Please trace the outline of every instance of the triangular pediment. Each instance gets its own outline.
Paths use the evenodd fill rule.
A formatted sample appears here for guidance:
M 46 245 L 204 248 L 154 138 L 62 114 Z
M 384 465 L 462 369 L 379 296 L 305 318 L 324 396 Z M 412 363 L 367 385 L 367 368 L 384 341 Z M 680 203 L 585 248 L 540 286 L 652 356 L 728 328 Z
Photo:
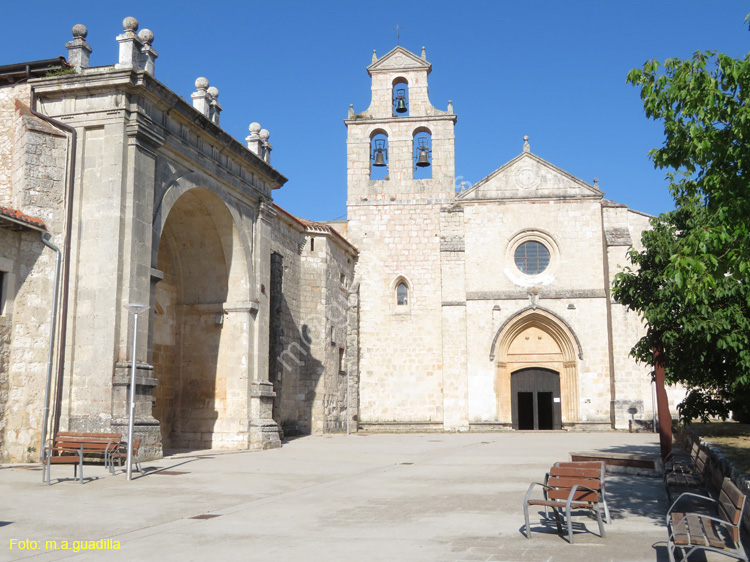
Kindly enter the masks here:
M 389 52 L 367 67 L 367 71 L 371 76 L 373 72 L 391 72 L 401 70 L 425 70 L 428 74 L 431 70 L 431 64 L 417 55 L 400 46 L 397 46 Z
M 524 152 L 475 184 L 469 189 L 458 196 L 457 200 L 491 200 L 588 198 L 601 199 L 604 195 L 602 191 L 529 152 Z

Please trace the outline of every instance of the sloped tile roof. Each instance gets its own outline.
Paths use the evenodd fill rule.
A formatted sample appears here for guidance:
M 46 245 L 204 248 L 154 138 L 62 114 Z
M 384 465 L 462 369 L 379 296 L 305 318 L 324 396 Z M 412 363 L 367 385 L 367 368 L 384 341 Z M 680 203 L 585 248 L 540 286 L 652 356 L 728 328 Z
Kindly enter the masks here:
M 25 214 L 20 211 L 6 207 L 0 206 L 0 220 L 4 223 L 6 228 L 17 229 L 21 229 L 23 225 L 27 225 L 32 228 L 46 230 L 46 226 L 42 220 L 37 218 L 32 217 Z M 9 223 L 15 226 L 15 227 L 7 225 Z M 11 219 L 9 220 L 1 220 L 3 219 Z

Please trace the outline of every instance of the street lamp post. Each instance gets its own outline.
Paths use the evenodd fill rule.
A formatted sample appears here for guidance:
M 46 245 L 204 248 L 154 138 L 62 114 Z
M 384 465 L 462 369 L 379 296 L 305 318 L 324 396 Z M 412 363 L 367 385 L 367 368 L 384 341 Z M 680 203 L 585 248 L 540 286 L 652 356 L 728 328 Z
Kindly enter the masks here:
M 137 342 L 138 318 L 139 313 L 148 310 L 149 306 L 141 303 L 130 303 L 124 306 L 130 312 L 134 313 L 132 349 L 131 366 L 130 387 L 128 407 L 129 415 L 128 430 L 127 453 L 126 459 L 127 465 L 127 480 L 131 480 L 132 476 L 132 448 L 134 427 L 136 372 Z

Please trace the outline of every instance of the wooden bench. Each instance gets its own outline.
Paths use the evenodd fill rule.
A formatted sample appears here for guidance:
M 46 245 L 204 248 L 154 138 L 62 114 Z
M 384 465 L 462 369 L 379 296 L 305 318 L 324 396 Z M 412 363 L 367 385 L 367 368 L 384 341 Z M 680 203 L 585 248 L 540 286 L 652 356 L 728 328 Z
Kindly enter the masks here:
M 681 470 L 673 470 L 664 474 L 665 487 L 670 501 L 673 499 L 673 492 L 680 493 L 689 490 L 696 492 L 700 495 L 705 495 L 707 492 L 707 476 L 710 470 L 710 458 L 707 452 L 703 450 L 699 450 L 692 470 L 685 471 Z
M 127 462 L 127 443 L 118 444 L 118 446 L 116 450 L 110 454 L 110 470 L 114 475 L 115 471 L 114 463 L 117 462 L 118 466 L 122 466 L 123 462 Z M 132 461 L 135 465 L 138 472 L 143 473 L 141 466 L 140 457 L 139 455 L 142 438 L 140 437 L 133 437 Z
M 694 441 L 691 448 L 689 459 L 679 458 L 675 456 L 674 451 L 671 451 L 667 456 L 664 462 L 664 473 L 665 475 L 672 472 L 695 472 L 696 463 L 700 450 L 700 444 L 698 441 Z
M 604 474 L 606 476 L 606 462 L 602 461 L 564 461 L 562 462 L 558 462 L 553 466 L 566 467 L 580 467 L 601 469 L 603 476 L 601 480 L 601 502 L 604 508 L 605 520 L 607 524 L 611 524 L 611 517 L 606 499 Z
M 688 492 L 681 494 L 670 507 L 667 514 L 668 538 L 668 550 L 670 562 L 675 562 L 675 551 L 680 549 L 683 561 L 697 550 L 716 552 L 737 560 L 749 561 L 741 543 L 740 536 L 740 528 L 746 497 L 728 478 L 724 478 L 718 500 Z M 677 511 L 678 504 L 687 499 L 698 501 L 707 506 L 715 506 L 719 517 L 691 512 Z
M 529 506 L 540 506 L 552 509 L 555 515 L 558 533 L 562 533 L 561 520 L 561 512 L 564 508 L 569 541 L 570 545 L 574 543 L 571 514 L 572 510 L 588 509 L 594 512 L 598 521 L 600 537 L 606 537 L 602 519 L 602 491 L 605 475 L 604 463 L 600 462 L 583 463 L 568 462 L 554 464 L 545 478 L 545 483 L 534 482 L 530 485 L 524 500 L 524 513 L 527 538 L 531 539 L 531 530 L 528 511 Z M 532 498 L 535 487 L 540 487 L 543 492 L 544 498 Z M 596 466 L 574 466 L 580 464 Z
M 43 462 L 43 482 L 51 483 L 51 464 L 72 464 L 74 468 L 74 478 L 77 477 L 80 483 L 83 484 L 83 466 L 84 458 L 98 457 L 102 459 L 106 468 L 110 467 L 111 462 L 110 455 L 117 450 L 122 437 L 121 433 L 92 433 L 70 432 L 58 432 L 53 439 L 50 439 L 45 447 Z

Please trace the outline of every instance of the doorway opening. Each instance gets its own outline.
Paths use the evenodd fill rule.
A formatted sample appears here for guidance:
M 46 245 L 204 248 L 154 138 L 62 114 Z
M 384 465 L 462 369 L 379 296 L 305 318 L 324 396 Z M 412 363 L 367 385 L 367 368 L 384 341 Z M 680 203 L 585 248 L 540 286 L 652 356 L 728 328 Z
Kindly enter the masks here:
M 562 428 L 561 413 L 560 378 L 558 373 L 552 370 L 539 368 L 527 368 L 512 373 L 511 378 L 512 413 L 512 425 L 514 429 L 525 430 L 550 430 Z

